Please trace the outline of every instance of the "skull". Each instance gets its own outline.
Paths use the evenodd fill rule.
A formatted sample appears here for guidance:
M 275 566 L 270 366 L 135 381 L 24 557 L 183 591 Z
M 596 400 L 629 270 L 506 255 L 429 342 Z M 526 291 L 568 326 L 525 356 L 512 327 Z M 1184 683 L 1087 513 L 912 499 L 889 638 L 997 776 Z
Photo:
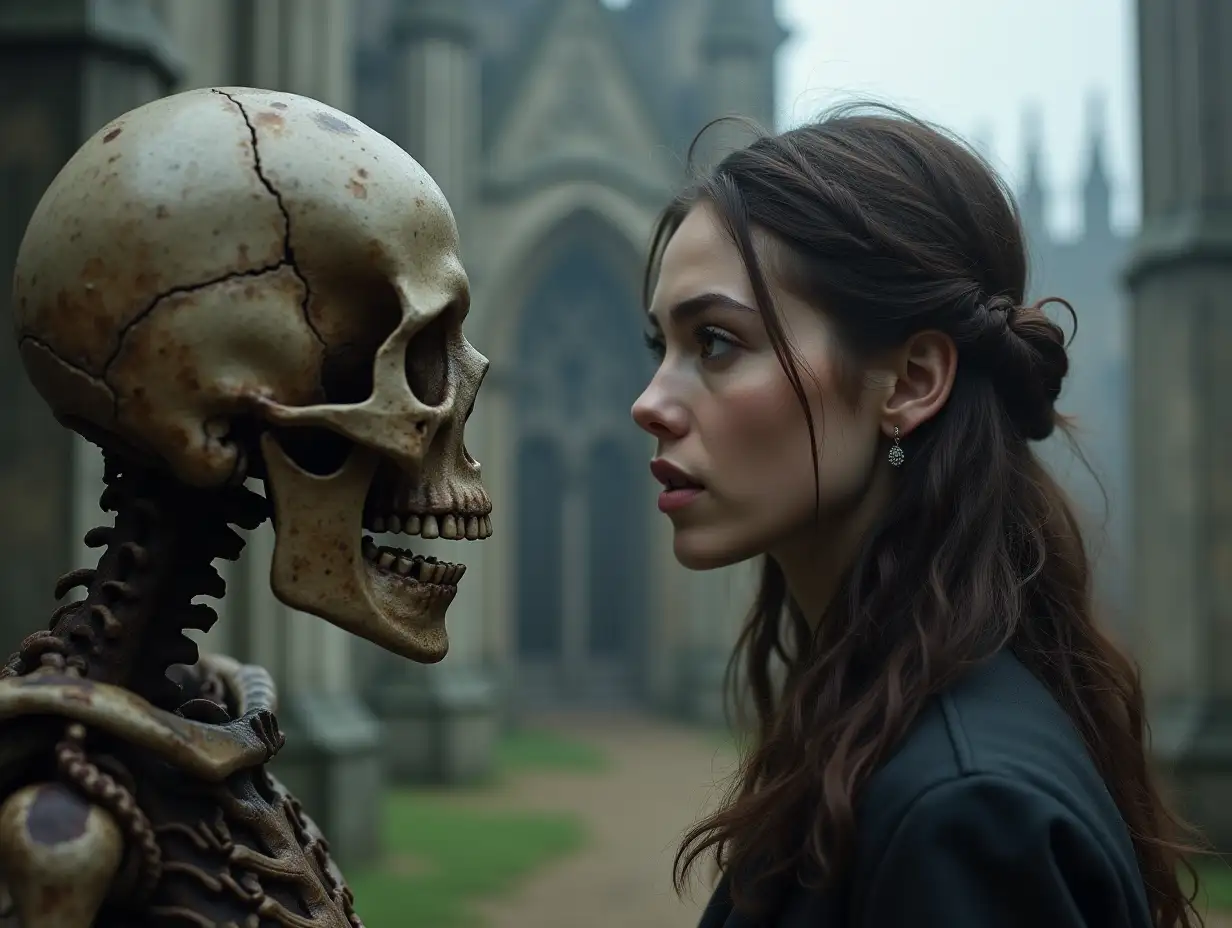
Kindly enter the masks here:
M 362 529 L 470 539 L 489 536 L 491 505 L 462 437 L 487 363 L 461 332 L 470 299 L 452 211 L 433 179 L 400 147 L 348 115 L 303 96 L 245 88 L 215 88 L 172 95 L 133 110 L 101 129 L 68 162 L 39 202 L 20 247 L 13 282 L 16 334 L 26 371 L 61 423 L 110 450 L 166 467 L 186 484 L 206 488 L 263 476 L 274 506 L 276 540 L 270 582 L 278 599 L 406 657 L 429 663 L 446 654 L 445 614 L 465 567 L 378 546 Z

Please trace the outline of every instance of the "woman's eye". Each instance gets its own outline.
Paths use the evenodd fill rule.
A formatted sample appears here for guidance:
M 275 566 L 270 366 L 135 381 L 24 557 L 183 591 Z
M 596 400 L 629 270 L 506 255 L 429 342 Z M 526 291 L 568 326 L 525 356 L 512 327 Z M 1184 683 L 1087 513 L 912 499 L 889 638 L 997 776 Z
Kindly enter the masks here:
M 694 332 L 694 337 L 698 350 L 698 354 L 702 360 L 719 360 L 725 358 L 738 346 L 734 338 L 723 330 L 712 326 L 700 326 Z M 654 358 L 661 363 L 666 356 L 666 343 L 662 334 L 655 332 L 643 332 L 643 339 L 647 349 Z
M 706 360 L 715 360 L 725 357 L 733 351 L 736 347 L 734 340 L 722 330 L 707 326 L 704 326 L 697 331 L 696 337 L 701 350 L 701 357 Z

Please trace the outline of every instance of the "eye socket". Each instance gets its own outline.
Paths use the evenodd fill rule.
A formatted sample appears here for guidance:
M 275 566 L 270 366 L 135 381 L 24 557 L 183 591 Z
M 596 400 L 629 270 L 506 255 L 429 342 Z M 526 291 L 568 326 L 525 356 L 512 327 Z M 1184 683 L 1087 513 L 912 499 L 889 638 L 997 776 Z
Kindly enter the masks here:
M 444 402 L 448 391 L 451 360 L 449 351 L 451 340 L 458 331 L 459 316 L 463 309 L 460 303 L 453 303 L 414 336 L 407 347 L 405 365 L 406 377 L 412 393 L 422 402 L 430 406 L 437 406 Z
M 362 403 L 373 394 L 373 360 L 376 350 L 366 345 L 348 343 L 334 347 L 327 352 L 322 362 L 321 375 L 321 384 L 326 404 L 346 405 Z

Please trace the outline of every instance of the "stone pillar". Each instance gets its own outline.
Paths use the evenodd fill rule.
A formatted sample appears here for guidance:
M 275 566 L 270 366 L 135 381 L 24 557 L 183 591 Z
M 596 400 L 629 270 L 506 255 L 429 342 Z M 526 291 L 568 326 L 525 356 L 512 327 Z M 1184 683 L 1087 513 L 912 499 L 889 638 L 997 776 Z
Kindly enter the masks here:
M 432 175 L 450 203 L 461 228 L 465 227 L 472 204 L 473 189 L 477 175 L 480 139 L 480 66 L 477 50 L 476 12 L 473 0 L 395 0 L 393 34 L 396 90 L 393 97 L 402 101 L 400 113 L 395 113 L 396 140 Z M 463 231 L 464 249 L 468 238 Z
M 484 649 L 485 610 L 492 608 L 485 582 L 485 543 L 415 540 L 415 550 L 468 564 L 468 573 L 449 612 L 450 652 L 442 663 L 429 667 L 382 656 L 367 697 L 385 726 L 386 767 L 391 778 L 405 782 L 456 782 L 477 779 L 489 771 L 497 722 L 496 696 Z M 394 12 L 395 99 L 403 100 L 401 112 L 395 115 L 395 139 L 431 174 L 451 204 L 460 229 L 464 254 L 479 144 L 479 67 L 475 51 L 475 15 L 469 0 L 397 0 Z M 484 395 L 482 390 L 468 433 L 473 453 L 482 461 L 482 448 L 472 446 L 479 428 Z
M 558 439 L 564 461 L 564 482 L 560 489 L 562 496 L 561 530 L 566 541 L 561 559 L 562 607 L 561 685 L 566 698 L 570 696 L 583 697 L 589 675 L 587 638 L 589 619 L 589 517 L 586 478 L 586 449 L 578 436 L 563 434 Z
M 1224 852 L 1232 851 L 1232 572 L 1232 332 L 1232 166 L 1225 143 L 1232 131 L 1232 98 L 1226 91 L 1221 50 L 1232 45 L 1232 23 L 1225 0 L 1138 0 L 1143 204 L 1142 226 L 1127 279 L 1133 295 L 1131 316 L 1134 582 L 1136 652 L 1144 664 L 1156 756 L 1174 786 L 1183 811 Z
M 7 308 L 16 252 L 35 204 L 61 167 L 83 142 L 110 119 L 165 92 L 176 74 L 176 63 L 151 7 L 145 1 L 118 3 L 99 0 L 0 0 L 0 203 L 0 304 Z M 100 522 L 101 456 L 97 450 L 58 425 L 27 380 L 7 324 L 0 345 L 0 506 L 5 514 L 4 532 L 0 534 L 0 649 L 6 657 L 26 634 L 44 628 L 55 605 L 51 597 L 55 577 L 70 568 L 94 564 L 99 552 L 85 550 L 79 539 L 86 529 Z
M 730 116 L 745 117 L 770 132 L 775 128 L 774 55 L 786 34 L 775 18 L 772 4 L 762 0 L 708 0 L 706 18 L 701 40 L 702 80 L 704 107 L 703 122 Z M 716 163 L 728 152 L 747 144 L 753 137 L 751 131 L 731 122 L 710 128 L 697 149 L 702 165 Z
M 274 772 L 301 801 L 329 839 L 333 855 L 344 868 L 364 863 L 378 852 L 383 778 L 380 725 L 357 694 L 351 653 L 362 644 L 322 620 L 287 609 L 275 599 L 268 585 L 274 534 L 268 524 L 250 534 L 243 559 L 230 570 L 228 599 L 220 627 L 208 635 L 208 645 L 269 668 L 279 686 L 279 720 L 287 735 L 287 745 L 271 765 Z M 303 94 L 348 112 L 352 106 L 352 8 L 349 0 L 240 0 L 234 3 L 201 3 L 197 0 L 160 0 L 165 21 L 189 55 L 183 88 L 216 85 L 246 85 Z

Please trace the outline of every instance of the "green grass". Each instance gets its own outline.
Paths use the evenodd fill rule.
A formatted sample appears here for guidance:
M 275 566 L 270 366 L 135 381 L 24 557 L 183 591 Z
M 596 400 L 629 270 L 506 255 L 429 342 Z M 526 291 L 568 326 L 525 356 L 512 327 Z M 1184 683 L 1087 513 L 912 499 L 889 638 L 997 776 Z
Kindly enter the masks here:
M 1210 858 L 1194 862 L 1199 875 L 1199 893 L 1196 901 L 1200 911 L 1208 908 L 1212 910 L 1232 912 L 1232 869 L 1226 861 Z
M 609 760 L 601 751 L 591 745 L 563 738 L 550 732 L 532 729 L 517 729 L 505 734 L 496 747 L 495 767 L 499 775 L 537 770 L 556 770 L 573 772 L 598 773 L 608 770 Z
M 388 798 L 384 822 L 385 861 L 376 870 L 355 874 L 349 882 L 356 899 L 356 910 L 368 928 L 403 928 L 412 924 L 438 928 L 472 928 L 480 923 L 469 903 L 511 890 L 520 880 L 546 864 L 581 848 L 586 840 L 582 824 L 571 816 L 540 814 L 498 814 L 461 809 L 412 793 L 399 793 Z
M 383 826 L 384 855 L 380 865 L 366 872 L 349 874 L 357 911 L 368 928 L 402 928 L 411 924 L 435 928 L 476 928 L 481 923 L 472 903 L 511 891 L 519 882 L 546 865 L 583 847 L 586 837 L 582 823 L 573 816 L 538 813 L 497 813 L 465 808 L 465 795 L 479 794 L 504 777 L 534 771 L 603 772 L 609 760 L 594 747 L 539 730 L 521 729 L 505 734 L 496 746 L 493 775 L 487 784 L 453 792 L 454 801 L 442 801 L 440 791 L 401 791 L 387 797 Z

